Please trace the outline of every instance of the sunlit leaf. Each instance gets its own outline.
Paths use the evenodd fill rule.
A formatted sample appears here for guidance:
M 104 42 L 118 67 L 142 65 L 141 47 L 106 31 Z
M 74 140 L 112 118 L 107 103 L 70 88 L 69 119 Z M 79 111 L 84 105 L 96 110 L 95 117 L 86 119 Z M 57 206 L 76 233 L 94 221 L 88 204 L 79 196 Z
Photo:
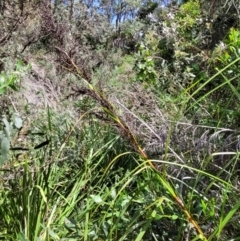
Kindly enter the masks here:
M 174 214 L 174 215 L 171 216 L 172 220 L 174 220 L 178 219 L 178 216 Z
M 5 81 L 5 77 L 2 75 L 0 75 L 0 87 Z
M 17 115 L 15 115 L 14 118 L 14 124 L 16 127 L 16 128 L 20 129 L 22 126 L 22 119 Z
M 1 153 L 3 156 L 7 156 L 9 152 L 10 146 L 10 142 L 8 138 L 4 137 L 1 142 Z
M 114 198 L 116 197 L 116 190 L 117 189 L 113 188 L 111 190 L 111 197 Z
M 102 198 L 98 195 L 90 195 L 90 196 L 94 201 L 94 202 L 98 204 L 103 202 Z
M 27 241 L 27 240 L 24 235 L 23 233 L 19 233 L 18 236 L 18 240 L 21 241 Z
M 6 136 L 9 140 L 10 138 L 11 128 L 10 124 L 6 118 L 4 116 L 3 121 L 5 126 L 5 130 Z

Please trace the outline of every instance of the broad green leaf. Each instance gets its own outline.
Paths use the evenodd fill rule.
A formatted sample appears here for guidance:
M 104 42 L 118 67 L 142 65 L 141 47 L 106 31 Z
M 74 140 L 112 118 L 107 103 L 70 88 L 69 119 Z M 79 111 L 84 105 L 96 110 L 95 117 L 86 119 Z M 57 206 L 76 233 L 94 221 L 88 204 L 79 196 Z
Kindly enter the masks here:
M 3 83 L 4 85 L 5 79 L 6 78 L 2 75 L 0 75 L 0 87 Z
M 3 165 L 6 160 L 5 156 L 1 156 L 0 154 L 0 167 Z
M 22 126 L 22 119 L 17 115 L 15 115 L 14 118 L 14 124 L 16 127 L 16 128 L 20 129 Z
M 121 204 L 122 208 L 123 207 L 129 203 L 130 201 L 129 197 L 128 199 L 127 197 L 126 200 L 125 198 Z
M 55 240 L 59 240 L 60 238 L 58 236 L 52 229 L 48 228 L 48 232 L 51 237 Z
M 1 142 L 1 152 L 2 156 L 7 157 L 7 156 L 9 152 L 10 146 L 10 142 L 8 138 L 4 137 L 3 138 Z
M 8 86 L 15 91 L 19 90 L 18 89 L 16 85 L 15 84 L 12 84 Z
M 77 222 L 73 219 L 68 219 L 66 217 L 64 223 L 66 228 L 70 231 L 72 231 L 76 232 L 77 228 Z
M 22 70 L 23 66 L 23 61 L 22 60 L 18 60 L 18 61 L 16 65 L 16 69 L 17 71 Z
M 6 89 L 7 88 L 1 88 L 0 86 L 0 94 L 1 94 L 5 93 Z
M 11 128 L 10 124 L 6 118 L 4 116 L 3 121 L 5 126 L 5 130 L 6 136 L 9 140 L 10 138 Z
M 98 204 L 103 202 L 102 198 L 98 195 L 90 195 L 90 196 L 94 201 L 94 202 Z
M 174 220 L 178 219 L 178 216 L 175 214 L 171 216 L 172 220 Z
M 22 232 L 20 233 L 18 233 L 18 240 L 21 241 L 27 241 L 27 240 Z
M 111 190 L 111 197 L 114 199 L 116 196 L 116 190 L 117 189 L 113 188 Z

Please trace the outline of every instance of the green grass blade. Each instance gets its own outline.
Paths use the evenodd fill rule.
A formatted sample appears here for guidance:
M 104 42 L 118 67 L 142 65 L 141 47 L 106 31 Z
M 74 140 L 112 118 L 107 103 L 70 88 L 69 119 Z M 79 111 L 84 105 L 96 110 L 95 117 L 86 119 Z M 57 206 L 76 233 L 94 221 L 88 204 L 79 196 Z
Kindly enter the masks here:
M 135 240 L 136 241 L 141 241 L 143 237 L 151 223 L 151 219 L 149 219 L 145 224 L 143 227 Z
M 239 210 L 240 206 L 240 201 L 238 201 L 229 212 L 225 218 L 220 222 L 217 233 L 217 237 L 220 238 L 220 235 L 224 228 L 236 212 Z

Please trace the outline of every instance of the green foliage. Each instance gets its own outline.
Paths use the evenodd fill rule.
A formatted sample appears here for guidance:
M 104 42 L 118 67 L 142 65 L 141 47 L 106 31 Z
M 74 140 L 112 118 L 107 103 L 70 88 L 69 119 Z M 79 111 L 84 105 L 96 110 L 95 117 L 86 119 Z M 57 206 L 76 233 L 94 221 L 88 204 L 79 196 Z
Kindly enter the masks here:
M 137 14 L 140 20 L 145 20 L 148 14 L 152 13 L 158 6 L 159 5 L 155 2 L 151 1 L 147 1 L 147 3 L 145 4 L 139 9 L 138 14 Z
M 210 100 L 211 98 L 212 105 L 208 105 L 208 110 L 212 113 L 211 120 L 215 123 L 233 128 L 238 126 L 239 112 L 239 106 L 238 101 L 235 100 L 239 98 L 240 87 L 238 82 L 239 70 L 239 61 L 240 55 L 238 51 L 239 49 L 239 31 L 232 28 L 229 32 L 229 34 L 224 41 L 219 44 L 214 50 L 211 57 L 210 61 L 209 61 L 211 68 L 214 68 L 213 73 L 216 73 L 209 83 L 207 79 L 204 85 L 200 84 L 199 88 L 201 88 L 201 100 L 204 100 L 207 95 Z
M 201 11 L 200 4 L 198 0 L 191 0 L 184 4 L 182 4 L 177 14 L 177 17 L 179 21 L 180 27 L 181 25 L 181 30 L 186 30 L 193 27 L 195 25 L 197 18 L 199 18 L 201 15 Z
M 10 147 L 11 139 L 16 132 L 16 131 L 22 127 L 22 120 L 17 113 L 12 116 L 12 120 L 10 123 L 5 116 L 2 117 L 3 127 L 1 124 L 0 138 L 1 145 L 0 156 L 0 166 L 1 166 L 8 160 Z M 2 95 L 6 92 L 8 88 L 10 88 L 16 91 L 18 90 L 17 87 L 21 77 L 29 68 L 29 64 L 28 66 L 24 66 L 22 61 L 20 59 L 17 63 L 14 71 L 2 72 L 0 75 L 0 95 Z
M 134 68 L 137 73 L 137 77 L 136 75 L 137 80 L 148 85 L 149 84 L 156 84 L 157 74 L 154 68 L 155 65 L 154 62 L 152 54 L 149 48 L 142 43 L 141 45 L 140 43 L 139 50 L 137 56 L 137 60 Z
M 0 75 L 0 95 L 4 94 L 8 88 L 10 88 L 16 91 L 17 91 L 17 86 L 20 80 L 21 75 L 26 72 L 29 68 L 31 66 L 24 66 L 22 61 L 20 59 L 17 63 L 14 71 L 11 70 L 11 72 L 1 72 Z
M 224 42 L 223 44 L 223 42 L 217 47 L 215 51 L 218 51 L 218 59 L 223 65 L 223 66 L 228 64 L 230 63 L 240 56 L 239 50 L 240 46 L 240 32 L 237 30 L 233 28 L 231 28 L 229 32 L 228 36 Z M 233 70 L 236 74 L 237 68 Z M 233 65 L 232 67 L 234 67 Z
M 192 0 L 182 5 L 181 6 L 178 12 L 177 12 L 175 22 L 177 26 L 179 37 L 186 39 L 186 40 L 180 43 L 184 45 L 197 44 L 200 46 L 204 40 L 203 39 L 203 35 L 205 35 L 204 30 L 206 28 L 203 24 L 204 20 L 202 15 L 199 1 Z M 180 40 L 181 42 L 180 38 L 178 38 L 178 42 Z
M 22 120 L 19 116 L 18 114 L 14 114 L 11 122 L 8 121 L 6 117 L 3 117 L 2 121 L 4 125 L 2 131 L 0 131 L 0 140 L 1 144 L 0 157 L 0 167 L 8 160 L 9 156 L 10 144 L 13 137 L 16 133 L 18 130 L 22 128 Z

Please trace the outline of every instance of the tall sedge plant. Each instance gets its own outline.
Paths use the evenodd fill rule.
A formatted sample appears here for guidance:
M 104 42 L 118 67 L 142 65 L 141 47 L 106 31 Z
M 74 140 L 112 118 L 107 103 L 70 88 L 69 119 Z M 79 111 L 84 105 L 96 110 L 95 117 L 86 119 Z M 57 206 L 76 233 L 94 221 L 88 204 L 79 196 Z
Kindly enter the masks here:
M 108 115 L 112 121 L 118 125 L 119 129 L 123 132 L 135 149 L 146 162 L 147 167 L 148 166 L 158 174 L 158 179 L 161 184 L 165 187 L 172 196 L 176 203 L 179 207 L 185 214 L 190 223 L 192 224 L 198 233 L 201 240 L 207 240 L 203 232 L 196 221 L 194 219 L 186 208 L 183 202 L 180 197 L 178 197 L 170 183 L 166 180 L 162 173 L 157 170 L 153 164 L 149 159 L 147 155 L 141 147 L 129 128 L 121 119 L 117 114 L 113 106 L 104 95 L 104 94 L 100 92 L 88 81 L 83 72 L 81 72 L 77 65 L 74 62 L 65 51 L 57 47 L 58 51 L 64 54 L 65 58 L 66 58 L 68 63 L 70 62 L 75 72 L 85 83 L 87 85 L 92 97 L 100 103 L 103 109 Z

